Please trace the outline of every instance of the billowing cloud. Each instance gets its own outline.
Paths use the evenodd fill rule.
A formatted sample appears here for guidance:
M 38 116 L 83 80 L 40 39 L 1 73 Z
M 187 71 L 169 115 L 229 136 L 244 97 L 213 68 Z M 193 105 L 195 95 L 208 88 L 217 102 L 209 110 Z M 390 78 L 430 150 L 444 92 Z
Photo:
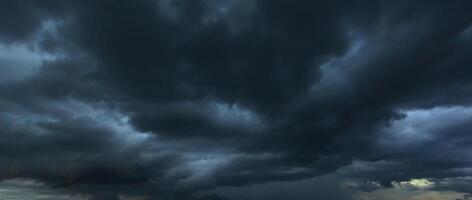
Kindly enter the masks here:
M 27 191 L 35 194 L 42 188 L 50 196 L 54 190 L 58 197 L 100 199 L 277 199 L 364 199 L 393 198 L 402 191 L 406 198 L 466 198 L 471 192 L 472 163 L 470 158 L 472 121 L 472 56 L 472 4 L 467 1 L 313 1 L 251 0 L 229 1 L 202 0 L 196 1 L 173 0 L 141 1 L 57 1 L 1 0 L 0 7 L 0 175 L 4 187 L 21 189 L 24 183 L 34 184 Z M 308 186 L 319 188 L 322 192 L 310 191 Z M 253 196 L 235 195 L 252 191 Z

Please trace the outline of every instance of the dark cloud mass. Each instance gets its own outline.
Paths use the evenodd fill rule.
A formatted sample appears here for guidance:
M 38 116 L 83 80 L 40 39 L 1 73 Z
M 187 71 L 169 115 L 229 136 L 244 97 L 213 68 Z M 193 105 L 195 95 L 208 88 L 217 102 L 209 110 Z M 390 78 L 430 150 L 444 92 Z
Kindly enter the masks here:
M 16 184 L 35 184 L 29 188 L 46 188 L 47 196 L 55 190 L 70 197 L 103 200 L 129 199 L 198 200 L 231 199 L 367 199 L 355 196 L 389 188 L 419 188 L 423 190 L 457 192 L 467 199 L 472 192 L 472 136 L 472 2 L 464 0 L 450 1 L 377 1 L 369 0 L 347 1 L 221 0 L 139 0 L 94 1 L 50 0 L 40 1 L 18 0 L 0 0 L 0 178 L 9 188 Z M 310 187 L 318 188 L 320 192 L 311 192 Z

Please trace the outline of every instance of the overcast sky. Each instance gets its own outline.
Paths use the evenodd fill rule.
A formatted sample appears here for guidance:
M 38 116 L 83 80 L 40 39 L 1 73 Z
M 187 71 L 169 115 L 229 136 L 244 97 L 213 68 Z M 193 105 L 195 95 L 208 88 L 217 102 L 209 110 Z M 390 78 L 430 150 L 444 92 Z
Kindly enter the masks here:
M 0 0 L 0 198 L 12 200 L 243 200 L 472 200 L 472 57 L 472 0 L 348 0 L 39 0 Z

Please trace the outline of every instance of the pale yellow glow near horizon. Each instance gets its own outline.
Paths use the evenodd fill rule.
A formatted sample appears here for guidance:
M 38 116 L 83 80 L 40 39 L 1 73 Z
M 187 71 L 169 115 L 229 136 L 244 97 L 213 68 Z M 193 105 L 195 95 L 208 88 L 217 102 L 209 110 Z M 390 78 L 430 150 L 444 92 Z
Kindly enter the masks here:
M 402 184 L 408 184 L 418 188 L 426 188 L 430 187 L 434 185 L 434 182 L 431 182 L 430 180 L 423 178 L 419 179 L 412 179 L 409 181 L 399 182 Z

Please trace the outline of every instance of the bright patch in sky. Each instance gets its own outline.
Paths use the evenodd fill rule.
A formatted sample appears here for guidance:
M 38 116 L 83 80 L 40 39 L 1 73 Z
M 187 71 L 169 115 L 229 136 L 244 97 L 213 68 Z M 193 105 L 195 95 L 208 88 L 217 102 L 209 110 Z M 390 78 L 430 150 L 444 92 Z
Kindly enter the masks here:
M 430 180 L 423 178 L 419 179 L 412 179 L 409 181 L 403 181 L 398 183 L 401 185 L 407 185 L 415 187 L 421 189 L 423 189 L 431 187 L 434 185 L 434 182 L 431 182 Z

